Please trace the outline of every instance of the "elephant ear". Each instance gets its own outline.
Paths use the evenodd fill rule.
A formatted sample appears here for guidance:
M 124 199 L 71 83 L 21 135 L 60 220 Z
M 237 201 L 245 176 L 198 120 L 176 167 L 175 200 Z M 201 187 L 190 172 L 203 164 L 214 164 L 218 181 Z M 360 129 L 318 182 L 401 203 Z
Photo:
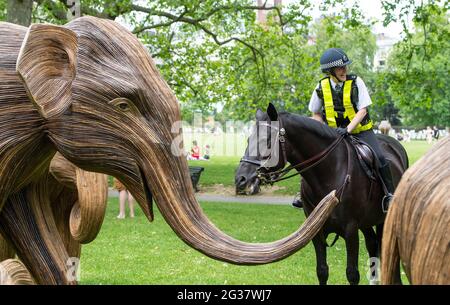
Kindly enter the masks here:
M 75 78 L 76 70 L 77 46 L 77 35 L 72 31 L 62 27 L 44 24 L 33 24 L 28 30 L 21 47 L 16 66 L 16 70 L 22 79 L 30 99 L 34 103 L 42 117 L 47 119 L 61 115 L 64 112 L 70 107 L 72 99 L 72 82 Z

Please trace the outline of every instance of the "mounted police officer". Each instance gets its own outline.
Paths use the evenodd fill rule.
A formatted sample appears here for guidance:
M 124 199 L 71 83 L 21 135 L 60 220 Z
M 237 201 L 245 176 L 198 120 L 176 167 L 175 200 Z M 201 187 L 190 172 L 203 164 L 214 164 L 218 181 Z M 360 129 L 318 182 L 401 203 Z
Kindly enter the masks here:
M 336 132 L 340 135 L 345 137 L 350 134 L 360 139 L 369 145 L 373 149 L 379 160 L 379 173 L 386 187 L 387 191 L 383 200 L 383 210 L 386 210 L 392 197 L 394 190 L 391 173 L 388 162 L 385 158 L 373 131 L 373 125 L 369 115 L 368 108 L 372 103 L 371 99 L 364 81 L 359 76 L 347 74 L 347 66 L 352 62 L 341 48 L 332 48 L 325 51 L 320 59 L 321 71 L 327 75 L 318 84 L 313 92 L 309 105 L 309 110 L 313 113 L 312 118 L 319 121 L 327 124 L 331 127 L 336 128 Z M 299 198 L 293 202 L 293 206 L 300 207 L 301 201 Z

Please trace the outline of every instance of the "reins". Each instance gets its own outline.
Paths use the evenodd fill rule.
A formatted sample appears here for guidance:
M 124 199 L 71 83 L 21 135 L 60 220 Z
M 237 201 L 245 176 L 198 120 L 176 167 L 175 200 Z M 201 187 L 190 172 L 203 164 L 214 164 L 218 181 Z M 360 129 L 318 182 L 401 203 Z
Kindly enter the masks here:
M 244 162 L 259 166 L 258 173 L 258 177 L 262 184 L 271 184 L 288 179 L 305 172 L 310 169 L 315 167 L 328 157 L 331 152 L 343 141 L 344 137 L 343 135 L 337 138 L 325 149 L 316 155 L 304 161 L 294 165 L 289 166 L 277 171 L 264 173 L 259 171 L 262 166 L 263 168 L 261 160 L 253 160 L 249 159 L 245 155 L 239 162 Z M 287 161 L 285 143 L 286 139 L 285 138 L 286 132 L 281 123 L 281 119 L 279 118 L 280 127 L 278 130 L 278 139 L 282 152 L 283 162 L 285 165 Z M 350 151 L 347 143 L 345 143 L 347 151 L 347 172 L 342 186 L 336 191 L 339 198 L 341 197 L 346 186 L 350 181 L 350 175 L 348 175 L 350 168 Z M 293 169 L 298 170 L 294 174 L 284 177 L 288 173 Z M 275 127 L 269 125 L 270 127 L 275 128 Z
M 245 158 L 245 156 L 242 158 L 241 158 L 240 162 L 244 162 L 255 165 L 259 166 L 261 165 L 261 161 L 257 160 L 252 160 Z
M 340 136 L 335 140 L 325 149 L 318 154 L 313 157 L 295 165 L 291 165 L 278 171 L 265 173 L 259 173 L 258 176 L 262 182 L 272 184 L 279 181 L 285 180 L 300 174 L 316 166 L 322 162 L 338 145 L 344 138 L 343 136 Z M 280 142 L 282 147 L 284 160 L 286 162 L 284 143 L 284 134 L 280 136 Z M 284 176 L 293 169 L 297 169 L 297 172 L 284 178 Z M 279 130 L 283 130 L 284 132 L 284 127 Z

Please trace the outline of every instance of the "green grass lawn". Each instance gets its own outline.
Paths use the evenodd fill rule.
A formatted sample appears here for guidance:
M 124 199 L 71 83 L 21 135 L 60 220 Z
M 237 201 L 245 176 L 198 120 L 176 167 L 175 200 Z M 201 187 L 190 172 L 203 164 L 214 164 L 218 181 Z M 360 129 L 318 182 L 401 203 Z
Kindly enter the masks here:
M 311 243 L 287 259 L 272 264 L 257 266 L 238 266 L 210 259 L 183 243 L 168 226 L 156 209 L 154 223 L 149 223 L 138 208 L 135 219 L 117 220 L 118 206 L 117 198 L 110 198 L 104 223 L 99 235 L 92 243 L 83 246 L 81 261 L 81 284 L 313 284 L 317 284 L 314 249 Z M 252 242 L 265 242 L 279 239 L 295 231 L 304 220 L 303 212 L 286 205 L 258 205 L 234 203 L 221 203 L 201 202 L 203 209 L 214 224 L 233 237 Z M 201 177 L 201 185 L 221 184 L 233 187 L 234 173 L 240 157 L 215 157 L 210 161 L 190 161 L 190 165 L 205 166 L 205 171 Z M 346 265 L 345 246 L 341 238 L 334 247 L 328 249 L 328 262 L 330 270 L 329 284 L 347 284 L 345 273 Z M 425 142 L 404 143 L 412 164 L 431 147 Z M 366 277 L 368 256 L 362 239 L 360 239 L 360 254 L 359 265 L 362 285 L 369 283 Z M 295 193 L 299 182 L 292 179 L 286 182 L 287 187 L 284 193 Z M 329 243 L 335 236 L 329 235 Z
M 82 247 L 81 266 L 81 284 L 313 284 L 317 284 L 315 269 L 315 254 L 311 243 L 287 259 L 271 264 L 256 266 L 239 266 L 214 260 L 203 255 L 182 242 L 165 222 L 157 210 L 153 224 L 148 222 L 142 212 L 138 211 L 136 218 L 120 220 L 115 218 L 118 212 L 117 198 L 110 198 L 104 223 L 98 237 L 91 243 Z M 231 236 L 250 242 L 266 242 L 281 238 L 296 230 L 304 220 L 303 212 L 286 205 L 261 205 L 233 203 L 218 203 L 202 202 L 202 207 L 213 223 Z M 345 273 L 345 247 L 341 238 L 333 248 L 328 249 L 328 261 L 330 269 L 329 284 L 347 284 Z M 361 284 L 367 284 L 366 273 L 368 256 L 365 251 L 361 251 L 360 261 Z M 332 241 L 335 235 L 330 235 L 328 241 Z M 363 240 L 360 247 L 364 247 Z
M 234 181 L 235 171 L 239 163 L 241 156 L 214 156 L 210 161 L 189 161 L 189 166 L 200 166 L 205 168 L 205 169 L 201 176 L 199 185 L 201 190 L 202 185 L 208 187 L 219 184 L 228 187 L 234 187 Z M 417 161 L 431 146 L 425 141 L 411 141 L 413 142 L 406 143 L 402 142 L 407 151 L 409 157 L 410 165 Z M 285 195 L 295 195 L 299 189 L 299 177 L 295 177 L 290 179 L 282 181 L 276 184 L 280 189 L 274 191 L 274 194 Z

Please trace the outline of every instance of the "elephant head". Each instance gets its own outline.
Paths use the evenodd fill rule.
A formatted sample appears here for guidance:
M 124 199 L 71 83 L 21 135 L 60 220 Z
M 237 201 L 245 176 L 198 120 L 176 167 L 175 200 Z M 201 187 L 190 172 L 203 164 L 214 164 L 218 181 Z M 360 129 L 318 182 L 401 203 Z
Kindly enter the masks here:
M 172 131 L 172 126 L 181 120 L 179 105 L 174 95 L 159 73 L 148 52 L 139 40 L 127 30 L 115 22 L 91 17 L 81 17 L 62 27 L 58 26 L 37 24 L 30 27 L 25 37 L 17 61 L 17 68 L 28 95 L 41 117 L 43 124 L 41 128 L 55 149 L 75 165 L 87 171 L 100 172 L 114 176 L 123 182 L 137 200 L 149 220 L 153 220 L 152 203 L 153 198 L 166 221 L 181 239 L 194 248 L 213 258 L 238 264 L 259 264 L 273 262 L 288 256 L 307 244 L 320 228 L 338 201 L 332 195 L 320 205 L 299 230 L 286 238 L 271 243 L 261 244 L 246 243 L 236 240 L 217 229 L 206 217 L 194 196 L 187 163 L 180 146 L 171 144 L 181 136 L 181 130 Z

